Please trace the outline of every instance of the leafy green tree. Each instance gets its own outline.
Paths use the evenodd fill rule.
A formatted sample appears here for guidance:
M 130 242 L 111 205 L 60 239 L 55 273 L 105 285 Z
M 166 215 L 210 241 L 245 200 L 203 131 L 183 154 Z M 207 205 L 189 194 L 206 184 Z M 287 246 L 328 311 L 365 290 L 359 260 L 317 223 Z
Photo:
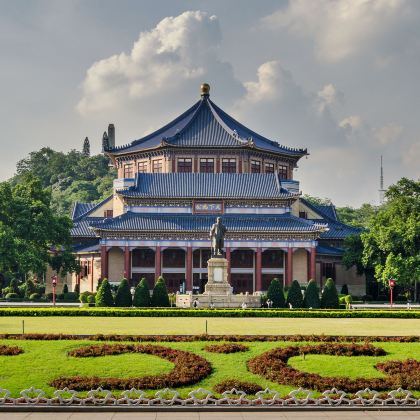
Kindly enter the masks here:
M 353 208 L 348 206 L 342 207 L 337 207 L 336 210 L 339 219 L 342 222 L 349 225 L 362 228 L 367 228 L 371 219 L 372 219 L 378 210 L 378 208 L 370 204 L 366 203 L 362 204 L 360 208 Z
M 170 303 L 168 294 L 164 278 L 160 276 L 155 284 L 153 291 L 151 302 L 151 305 L 155 307 L 169 307 Z
M 109 307 L 114 306 L 114 301 L 109 281 L 107 279 L 103 279 L 95 297 L 95 300 L 96 306 L 101 307 Z
M 321 303 L 319 295 L 319 290 L 317 284 L 315 280 L 311 279 L 308 283 L 306 290 L 305 289 L 304 305 L 306 308 L 310 308 L 317 309 L 321 307 Z
M 338 309 L 339 307 L 339 299 L 336 287 L 334 281 L 330 278 L 329 277 L 326 281 L 324 288 L 322 292 L 321 301 L 321 307 L 327 309 Z
M 290 288 L 288 292 L 287 301 L 287 305 L 291 305 L 292 308 L 300 308 L 304 307 L 303 303 L 303 299 L 300 285 L 298 281 L 297 280 L 293 280 Z
M 141 280 L 136 287 L 133 300 L 133 306 L 138 307 L 148 307 L 151 305 L 151 301 L 149 288 L 147 282 L 145 278 L 142 278 Z
M 285 306 L 285 298 L 282 284 L 278 278 L 274 278 L 271 282 L 268 289 L 267 294 L 267 299 L 270 299 L 273 303 L 273 307 L 276 308 L 284 308 Z
M 128 281 L 125 277 L 124 279 L 122 279 L 118 287 L 115 298 L 115 306 L 120 307 L 131 307 L 132 305 L 132 298 Z
M 63 274 L 77 270 L 77 265 L 71 250 L 71 241 L 70 230 L 73 224 L 68 217 L 57 215 L 51 207 L 51 192 L 43 188 L 39 179 L 29 175 L 21 178 L 21 183 L 14 186 L 7 182 L 0 183 L 0 256 L 0 271 L 6 275 L 17 275 L 22 277 L 26 273 L 32 273 L 39 274 L 43 273 L 48 265 Z
M 417 181 L 403 178 L 385 192 L 386 204 L 374 215 L 369 224 L 369 229 L 361 234 L 361 240 L 363 244 L 363 256 L 362 261 L 365 266 L 373 266 L 375 273 L 375 277 L 387 287 L 389 278 L 396 279 L 398 286 L 410 291 L 420 277 L 420 180 Z

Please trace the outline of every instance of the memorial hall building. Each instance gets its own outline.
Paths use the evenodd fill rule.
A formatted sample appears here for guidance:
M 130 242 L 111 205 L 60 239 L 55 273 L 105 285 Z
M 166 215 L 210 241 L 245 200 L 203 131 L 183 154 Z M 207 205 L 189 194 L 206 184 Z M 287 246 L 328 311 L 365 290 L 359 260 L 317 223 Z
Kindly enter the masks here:
M 278 277 L 286 287 L 295 279 L 304 284 L 314 278 L 321 288 L 327 278 L 332 277 L 338 286 L 347 284 L 351 293 L 365 295 L 365 278 L 357 275 L 354 268 L 347 271 L 342 263 L 344 238 L 360 231 L 339 221 L 333 205 L 321 206 L 312 204 L 302 198 L 298 180 L 294 179 L 298 161 L 308 154 L 307 150 L 287 147 L 256 133 L 227 114 L 210 99 L 210 86 L 202 84 L 200 99 L 177 118 L 153 133 L 123 146 L 115 146 L 115 127 L 111 124 L 103 137 L 103 150 L 118 171 L 111 195 L 100 203 L 75 203 L 72 212 L 74 248 L 82 268 L 81 273 L 67 280 L 73 289 L 76 283 L 80 285 L 80 291 L 95 291 L 99 280 L 105 278 L 116 284 L 125 276 L 134 285 L 144 276 L 152 289 L 157 276 L 163 275 L 170 292 L 185 292 L 202 293 L 207 280 L 207 261 L 210 257 L 210 243 L 209 230 L 219 215 L 227 229 L 225 240 L 225 256 L 228 261 L 228 277 L 234 293 L 250 293 L 266 291 L 272 279 Z

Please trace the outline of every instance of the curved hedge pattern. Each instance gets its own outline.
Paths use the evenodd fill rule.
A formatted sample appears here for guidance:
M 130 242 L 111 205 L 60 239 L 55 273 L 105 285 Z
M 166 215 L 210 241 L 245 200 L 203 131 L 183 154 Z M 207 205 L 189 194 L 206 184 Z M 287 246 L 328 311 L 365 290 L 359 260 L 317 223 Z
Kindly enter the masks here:
M 213 388 L 216 392 L 222 394 L 223 392 L 230 391 L 233 389 L 244 392 L 249 395 L 254 394 L 264 389 L 260 385 L 253 383 L 236 380 L 233 379 L 231 380 L 228 379 L 216 384 Z
M 420 390 L 420 362 L 415 360 L 397 361 L 390 361 L 378 364 L 374 367 L 389 375 L 385 378 L 358 378 L 354 379 L 343 377 L 324 377 L 318 374 L 303 372 L 293 368 L 287 364 L 289 358 L 303 354 L 318 354 L 342 356 L 381 356 L 387 354 L 384 350 L 368 344 L 363 345 L 332 343 L 324 343 L 317 345 L 291 346 L 284 348 L 273 349 L 248 361 L 248 368 L 252 373 L 260 375 L 269 380 L 277 383 L 297 386 L 319 391 L 323 391 L 334 387 L 346 392 L 356 392 L 362 389 L 368 388 L 382 391 L 401 387 L 405 389 Z
M 249 347 L 242 344 L 232 343 L 224 343 L 226 344 L 214 345 L 205 345 L 204 350 L 208 352 L 219 353 L 229 354 L 230 353 L 245 352 L 249 350 Z
M 24 351 L 22 348 L 15 346 L 0 345 L 0 356 L 11 356 L 18 355 L 24 353 Z
M 160 375 L 129 378 L 123 378 L 83 377 L 79 376 L 71 377 L 60 377 L 52 381 L 49 385 L 61 389 L 65 387 L 79 391 L 84 391 L 100 387 L 114 389 L 152 389 L 171 388 L 195 384 L 209 375 L 212 370 L 211 364 L 205 359 L 190 352 L 173 349 L 157 345 L 113 344 L 104 344 L 83 347 L 70 351 L 67 355 L 75 357 L 97 357 L 122 354 L 127 353 L 139 353 L 153 355 L 167 360 L 174 363 L 175 367 L 170 373 Z

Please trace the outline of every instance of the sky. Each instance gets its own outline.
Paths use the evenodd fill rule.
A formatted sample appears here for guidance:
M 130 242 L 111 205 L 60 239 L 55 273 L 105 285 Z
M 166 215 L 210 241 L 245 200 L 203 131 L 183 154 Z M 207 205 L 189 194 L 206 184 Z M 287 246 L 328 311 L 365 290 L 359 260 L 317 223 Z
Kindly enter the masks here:
M 379 162 L 383 155 L 386 188 L 403 176 L 418 179 L 420 173 L 420 0 L 214 0 L 210 1 L 174 0 L 66 0 L 0 0 L 0 122 L 1 126 L 0 181 L 13 176 L 17 162 L 33 151 L 46 146 L 62 151 L 82 148 L 84 137 L 89 136 L 93 153 L 100 153 L 102 135 L 109 122 L 116 125 L 116 145 L 126 144 L 169 122 L 198 100 L 200 83 L 207 82 L 211 85 L 211 98 L 219 106 L 251 129 L 286 146 L 308 148 L 310 155 L 300 160 L 293 177 L 299 180 L 303 193 L 331 199 L 337 205 L 359 206 L 364 202 L 378 204 Z

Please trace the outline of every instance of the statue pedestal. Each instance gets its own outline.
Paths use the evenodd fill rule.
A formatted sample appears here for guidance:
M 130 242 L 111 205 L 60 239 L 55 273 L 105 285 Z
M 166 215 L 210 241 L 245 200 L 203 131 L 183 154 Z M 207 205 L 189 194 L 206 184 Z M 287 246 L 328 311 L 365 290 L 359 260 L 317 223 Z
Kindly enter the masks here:
M 232 288 L 228 281 L 228 263 L 227 259 L 220 257 L 214 257 L 208 260 L 208 281 L 205 286 L 205 290 L 204 294 L 210 294 L 223 295 L 227 294 L 232 293 Z

